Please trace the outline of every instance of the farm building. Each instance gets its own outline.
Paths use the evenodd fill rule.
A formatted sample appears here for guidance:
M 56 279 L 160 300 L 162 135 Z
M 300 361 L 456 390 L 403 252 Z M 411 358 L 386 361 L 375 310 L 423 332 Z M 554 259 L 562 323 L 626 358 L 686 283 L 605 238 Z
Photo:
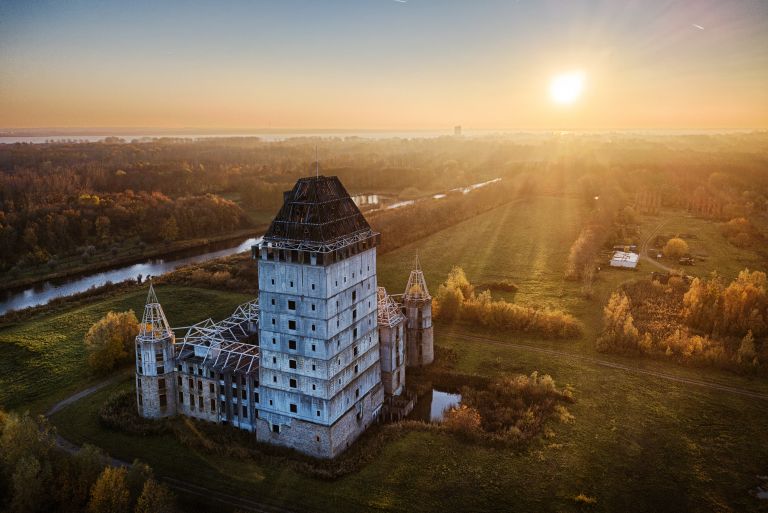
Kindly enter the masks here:
M 636 269 L 639 259 L 639 255 L 636 253 L 621 251 L 616 251 L 611 259 L 610 264 L 611 267 L 616 267 Z
M 157 418 L 180 414 L 249 430 L 260 441 L 289 447 L 316 457 L 329 458 L 340 454 L 380 417 L 384 407 L 403 403 L 406 367 L 426 365 L 433 360 L 432 300 L 418 262 L 409 277 L 404 295 L 390 295 L 377 283 L 376 250 L 380 235 L 374 232 L 337 177 L 318 176 L 300 179 L 291 191 L 284 193 L 284 203 L 258 247 L 253 248 L 259 271 L 259 298 L 240 306 L 231 317 L 217 323 L 209 319 L 188 328 L 182 339 L 177 341 L 151 286 L 140 333 L 137 337 L 136 384 L 139 413 L 144 417 Z

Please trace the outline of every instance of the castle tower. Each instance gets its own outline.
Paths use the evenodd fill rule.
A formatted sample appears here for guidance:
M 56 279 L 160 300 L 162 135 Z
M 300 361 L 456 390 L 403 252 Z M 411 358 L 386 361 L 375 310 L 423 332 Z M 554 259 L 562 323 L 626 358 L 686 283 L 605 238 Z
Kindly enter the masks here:
M 383 402 L 377 319 L 376 247 L 380 237 L 370 227 L 337 177 L 326 177 L 319 175 L 300 179 L 291 191 L 284 193 L 284 203 L 265 235 L 258 254 L 260 319 L 259 416 L 257 420 L 257 439 L 286 446 L 317 457 L 334 457 L 348 447 L 377 417 Z
M 388 295 L 384 287 L 378 287 L 377 291 L 380 356 L 382 378 L 385 394 L 391 396 L 400 395 L 405 384 L 405 319 L 400 309 L 391 296 Z
M 428 365 L 432 363 L 434 359 L 432 316 L 432 299 L 429 293 L 424 276 L 417 256 L 414 270 L 411 271 L 403 297 L 405 312 L 407 320 L 406 337 L 407 353 L 406 362 L 409 367 Z
M 173 346 L 175 338 L 155 294 L 151 283 L 138 335 L 136 339 L 136 383 L 138 411 L 142 417 L 156 418 L 176 415 L 176 409 L 174 369 L 174 350 Z

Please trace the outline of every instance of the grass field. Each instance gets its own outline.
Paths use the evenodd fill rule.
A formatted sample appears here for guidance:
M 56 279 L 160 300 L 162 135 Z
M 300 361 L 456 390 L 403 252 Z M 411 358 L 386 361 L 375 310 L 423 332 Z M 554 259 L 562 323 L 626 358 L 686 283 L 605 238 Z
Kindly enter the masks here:
M 544 197 L 509 204 L 380 257 L 379 282 L 394 292 L 401 292 L 417 251 L 433 292 L 453 265 L 462 265 L 474 283 L 508 277 L 521 287 L 514 297 L 517 302 L 566 309 L 584 322 L 586 334 L 578 340 L 546 341 L 492 332 L 483 333 L 497 341 L 466 340 L 467 326 L 437 324 L 436 343 L 439 348 L 450 348 L 457 356 L 452 372 L 492 377 L 507 372 L 528 374 L 535 369 L 552 375 L 557 382 L 575 387 L 576 403 L 568 407 L 577 420 L 574 424 L 550 423 L 555 438 L 537 440 L 521 449 L 489 448 L 466 443 L 442 432 L 412 432 L 387 446 L 377 458 L 359 472 L 331 482 L 307 477 L 289 466 L 224 458 L 184 448 L 173 437 L 137 437 L 105 430 L 98 424 L 98 409 L 114 389 L 132 386 L 130 380 L 100 392 L 56 414 L 53 421 L 65 437 L 97 444 L 115 456 L 129 460 L 138 457 L 150 463 L 159 474 L 175 476 L 211 488 L 301 510 L 328 511 L 767 511 L 768 505 L 748 494 L 759 482 L 757 476 L 768 473 L 767 401 L 655 378 L 565 356 L 551 356 L 511 347 L 504 342 L 522 343 L 594 356 L 594 335 L 600 324 L 600 310 L 606 296 L 621 282 L 641 274 L 609 270 L 599 274 L 594 300 L 578 297 L 579 284 L 562 280 L 568 248 L 578 233 L 583 213 L 577 199 Z M 88 378 L 72 370 L 83 355 L 79 342 L 86 327 L 108 309 L 140 308 L 144 295 L 134 294 L 72 311 L 59 316 L 34 320 L 24 326 L 0 332 L 0 342 L 10 342 L 17 349 L 44 345 L 42 333 L 56 334 L 57 325 L 68 324 L 69 377 L 81 383 Z M 166 287 L 157 292 L 175 326 L 196 320 L 210 312 L 222 316 L 244 298 L 219 292 Z M 768 382 L 708 369 L 680 367 L 670 362 L 600 354 L 600 358 L 626 365 L 662 371 L 684 378 L 703 378 L 727 385 L 768 392 Z M 42 398 L 57 386 L 40 386 L 35 380 L 47 377 L 43 368 L 17 388 L 23 394 L 28 387 Z M 3 387 L 14 385 L 14 368 L 3 361 Z M 597 500 L 593 506 L 579 502 L 574 498 L 582 493 Z M 708 235 L 700 235 L 703 244 L 717 243 Z
M 62 313 L 40 318 L 14 326 L 0 329 L 0 405 L 6 408 L 14 408 L 22 405 L 36 411 L 94 379 L 85 365 L 84 334 L 91 325 L 110 310 L 123 311 L 132 308 L 141 319 L 147 289 L 129 294 L 122 294 L 104 301 L 84 306 Z M 157 292 L 172 325 L 177 326 L 188 325 L 211 316 L 221 318 L 230 314 L 236 305 L 250 299 L 246 295 L 168 286 L 158 287 Z
M 98 425 L 97 412 L 110 390 L 84 400 L 54 416 L 54 422 L 65 437 L 105 447 L 113 455 L 127 459 L 139 457 L 149 462 L 158 473 L 172 475 L 223 491 L 250 496 L 271 503 L 314 511 L 581 511 L 584 507 L 572 499 L 581 493 L 598 499 L 593 511 L 759 511 L 760 504 L 747 491 L 758 484 L 757 475 L 765 473 L 768 456 L 768 431 L 764 430 L 766 402 L 647 378 L 624 372 L 510 349 L 505 346 L 441 335 L 437 344 L 451 348 L 459 355 L 455 371 L 491 376 L 504 372 L 527 373 L 538 368 L 575 387 L 577 402 L 568 408 L 576 416 L 575 424 L 550 423 L 556 437 L 537 441 L 523 450 L 492 449 L 462 442 L 447 434 L 414 431 L 386 447 L 376 460 L 356 474 L 331 482 L 306 477 L 287 467 L 232 460 L 189 450 L 170 437 L 136 437 L 104 430 Z
M 659 216 L 641 216 L 641 241 L 653 233 L 669 236 L 683 235 L 693 255 L 702 256 L 703 260 L 697 258 L 696 266 L 680 266 L 673 262 L 662 260 L 666 265 L 684 270 L 688 274 L 696 276 L 705 276 L 715 271 L 729 281 L 736 277 L 741 270 L 747 267 L 751 270 L 768 271 L 768 262 L 753 249 L 743 249 L 730 244 L 722 234 L 718 223 L 694 217 L 682 211 L 663 211 Z

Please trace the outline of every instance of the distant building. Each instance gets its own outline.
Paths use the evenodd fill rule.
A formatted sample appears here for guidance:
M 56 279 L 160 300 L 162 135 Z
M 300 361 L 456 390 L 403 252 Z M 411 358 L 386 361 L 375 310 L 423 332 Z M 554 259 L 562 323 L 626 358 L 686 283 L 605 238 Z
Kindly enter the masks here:
M 632 268 L 632 269 L 636 268 L 639 260 L 639 255 L 636 253 L 621 251 L 616 251 L 613 256 L 610 262 L 610 266 L 613 267 Z
M 456 125 L 454 128 L 454 136 L 461 136 L 462 134 L 462 129 L 461 125 Z
M 430 296 L 418 261 L 409 278 L 402 305 L 377 284 L 376 251 L 380 235 L 373 231 L 337 177 L 318 176 L 300 179 L 291 191 L 284 193 L 284 203 L 258 247 L 253 248 L 259 271 L 259 299 L 241 305 L 230 317 L 216 324 L 209 319 L 190 327 L 181 341 L 177 341 L 151 286 L 137 341 L 136 383 L 139 414 L 150 419 L 180 414 L 233 426 L 253 432 L 259 441 L 290 447 L 313 456 L 327 458 L 340 454 L 379 418 L 385 404 L 404 412 L 413 406 L 404 396 L 406 366 L 431 364 L 434 357 Z

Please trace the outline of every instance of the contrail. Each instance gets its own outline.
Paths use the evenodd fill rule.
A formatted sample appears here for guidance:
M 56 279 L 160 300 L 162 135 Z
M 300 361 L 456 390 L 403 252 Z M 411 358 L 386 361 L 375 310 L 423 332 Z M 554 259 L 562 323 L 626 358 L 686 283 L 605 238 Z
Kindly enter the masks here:
M 692 26 L 700 30 L 704 30 L 704 27 L 700 25 L 696 24 L 692 24 Z M 400 0 L 395 0 L 398 1 Z
M 392 0 L 398 3 L 407 3 L 407 0 Z

